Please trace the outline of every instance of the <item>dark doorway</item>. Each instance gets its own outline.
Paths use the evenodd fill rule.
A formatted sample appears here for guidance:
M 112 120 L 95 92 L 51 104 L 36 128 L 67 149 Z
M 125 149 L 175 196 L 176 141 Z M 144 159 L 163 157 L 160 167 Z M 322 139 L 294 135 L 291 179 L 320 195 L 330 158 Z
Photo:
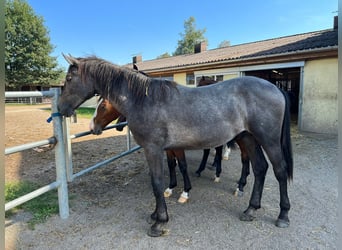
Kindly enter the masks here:
M 245 74 L 247 76 L 254 76 L 259 77 L 265 79 L 269 81 L 288 93 L 291 105 L 290 104 L 291 114 L 292 120 L 297 122 L 298 120 L 299 97 L 300 81 L 300 67 L 295 67 L 293 68 L 284 68 L 278 69 L 264 70 L 246 71 Z

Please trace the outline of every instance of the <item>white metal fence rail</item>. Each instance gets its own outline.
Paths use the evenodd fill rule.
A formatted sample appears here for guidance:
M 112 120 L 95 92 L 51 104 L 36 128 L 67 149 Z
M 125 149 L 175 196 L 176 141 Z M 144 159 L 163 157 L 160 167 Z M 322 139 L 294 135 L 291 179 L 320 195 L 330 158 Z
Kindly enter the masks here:
M 104 166 L 113 161 L 136 151 L 142 147 L 139 146 L 131 147 L 131 141 L 129 129 L 127 129 L 127 150 L 117 155 L 88 167 L 77 173 L 73 173 L 72 154 L 71 140 L 82 136 L 91 135 L 90 131 L 80 133 L 71 135 L 69 130 L 70 118 L 62 118 L 57 109 L 59 94 L 60 96 L 60 88 L 52 88 L 48 91 L 30 91 L 20 92 L 16 91 L 10 92 L 5 92 L 5 98 L 22 97 L 52 97 L 51 104 L 51 116 L 50 118 L 53 122 L 54 136 L 45 140 L 38 141 L 7 148 L 5 150 L 6 155 L 15 153 L 36 147 L 51 144 L 55 144 L 56 181 L 20 197 L 5 204 L 5 211 L 9 210 L 47 192 L 57 188 L 58 192 L 59 214 L 62 219 L 66 219 L 69 215 L 69 209 L 68 190 L 67 181 L 71 182 L 76 178 L 93 170 Z M 125 125 L 128 123 L 122 123 L 106 127 L 105 130 L 112 129 L 118 126 Z

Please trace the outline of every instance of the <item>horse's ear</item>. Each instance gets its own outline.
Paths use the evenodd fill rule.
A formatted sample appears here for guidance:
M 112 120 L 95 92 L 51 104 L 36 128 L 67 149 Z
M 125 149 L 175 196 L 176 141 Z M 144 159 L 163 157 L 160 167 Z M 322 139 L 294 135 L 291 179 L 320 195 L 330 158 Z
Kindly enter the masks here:
M 71 65 L 78 65 L 79 63 L 79 61 L 77 59 L 73 57 L 69 54 L 69 56 L 64 54 L 63 52 L 62 54 L 63 56 L 67 62 Z

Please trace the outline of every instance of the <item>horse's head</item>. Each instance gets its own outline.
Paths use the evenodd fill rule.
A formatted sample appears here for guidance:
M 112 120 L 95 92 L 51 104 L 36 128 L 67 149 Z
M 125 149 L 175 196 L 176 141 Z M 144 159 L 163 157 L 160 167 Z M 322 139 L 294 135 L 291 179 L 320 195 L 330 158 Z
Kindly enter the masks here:
M 89 125 L 89 128 L 92 133 L 97 135 L 101 134 L 103 129 L 111 122 L 115 120 L 121 116 L 121 115 L 110 103 L 107 99 L 103 99 L 101 98 L 97 106 L 93 116 Z
M 95 92 L 94 86 L 90 79 L 86 77 L 82 77 L 80 71 L 80 67 L 82 67 L 81 58 L 75 58 L 71 56 L 67 56 L 63 54 L 64 57 L 70 65 L 67 72 L 65 81 L 61 96 L 60 97 L 58 105 L 58 109 L 61 114 L 67 116 L 71 116 L 74 112 L 74 110 L 80 106 L 84 101 L 94 96 Z

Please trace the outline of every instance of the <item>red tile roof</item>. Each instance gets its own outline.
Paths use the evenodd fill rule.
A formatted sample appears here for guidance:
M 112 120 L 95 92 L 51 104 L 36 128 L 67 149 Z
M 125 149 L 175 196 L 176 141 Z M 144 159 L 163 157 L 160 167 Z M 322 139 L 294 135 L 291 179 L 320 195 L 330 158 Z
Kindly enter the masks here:
M 324 30 L 306 33 L 259 41 L 237 45 L 209 50 L 199 53 L 175 56 L 166 58 L 143 61 L 136 64 L 141 71 L 148 71 L 174 69 L 193 65 L 198 65 L 216 62 L 220 62 L 238 59 L 250 58 L 271 55 L 279 55 L 290 52 L 311 50 L 313 51 L 318 49 L 336 47 L 337 51 L 338 37 L 337 30 L 330 29 L 328 30 Z

